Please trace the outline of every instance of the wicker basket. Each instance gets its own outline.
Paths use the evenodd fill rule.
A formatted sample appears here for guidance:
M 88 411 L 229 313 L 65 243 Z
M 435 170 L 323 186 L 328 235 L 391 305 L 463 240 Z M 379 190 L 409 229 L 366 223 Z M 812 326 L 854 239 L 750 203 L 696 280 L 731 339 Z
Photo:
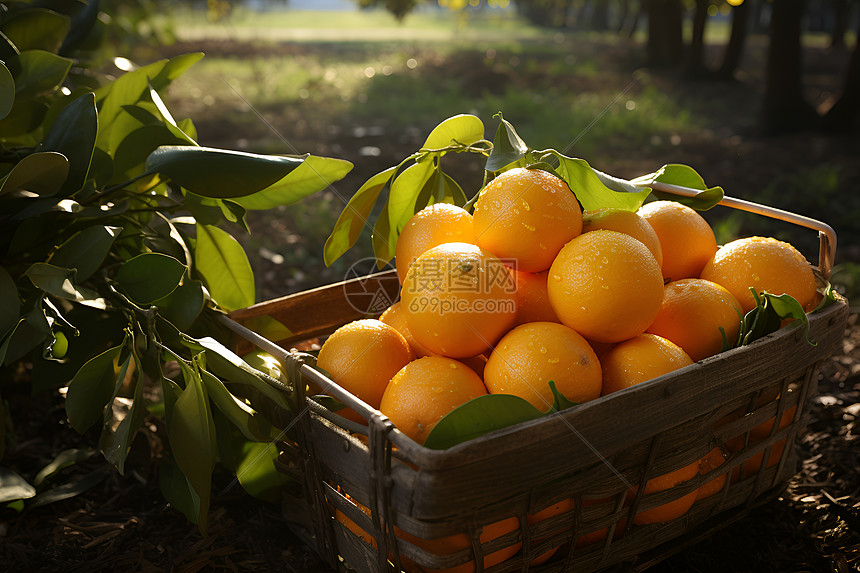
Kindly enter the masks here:
M 457 571 L 595 571 L 616 565 L 639 571 L 739 518 L 752 507 L 778 494 L 797 469 L 793 442 L 806 425 L 810 397 L 816 393 L 817 366 L 840 346 L 849 311 L 844 299 L 810 316 L 809 344 L 800 325 L 791 325 L 747 346 L 719 354 L 662 377 L 545 417 L 500 430 L 442 451 L 421 447 L 394 428 L 388 419 L 334 384 L 309 365 L 309 355 L 284 350 L 297 342 L 328 333 L 348 321 L 370 315 L 356 308 L 354 297 L 375 294 L 395 299 L 400 284 L 390 271 L 278 299 L 235 312 L 225 323 L 240 335 L 240 353 L 256 345 L 284 362 L 292 382 L 304 378 L 330 388 L 330 393 L 368 420 L 367 426 L 350 422 L 304 396 L 302 383 L 292 397 L 295 415 L 284 419 L 285 435 L 277 467 L 301 486 L 284 493 L 284 514 L 302 539 L 335 567 L 346 563 L 357 571 L 443 570 L 460 565 Z M 695 493 L 701 485 L 715 478 L 725 482 L 711 495 L 697 500 L 683 516 L 664 523 L 639 524 L 637 513 Z M 642 483 L 695 462 L 719 446 L 726 461 L 709 471 L 661 492 L 646 493 Z M 826 225 L 782 212 L 778 216 L 819 230 L 822 243 L 819 265 L 826 276 L 832 263 L 835 237 Z M 275 343 L 249 330 L 272 320 L 287 330 Z M 751 440 L 749 431 L 766 423 L 765 438 Z M 739 207 L 773 216 L 769 207 Z M 533 560 L 553 552 L 542 565 L 531 565 Z M 530 523 L 529 516 L 544 510 L 544 518 Z M 736 199 L 723 202 L 737 208 Z M 784 424 L 769 424 L 774 417 Z

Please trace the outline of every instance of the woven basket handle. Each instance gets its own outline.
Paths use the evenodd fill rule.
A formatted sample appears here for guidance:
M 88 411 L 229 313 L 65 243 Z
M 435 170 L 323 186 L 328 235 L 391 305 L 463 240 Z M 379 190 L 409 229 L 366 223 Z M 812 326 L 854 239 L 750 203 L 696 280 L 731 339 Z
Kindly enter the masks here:
M 837 241 L 837 237 L 834 229 L 821 221 L 779 209 L 741 199 L 725 197 L 717 204 L 768 217 L 818 231 L 820 244 L 819 253 L 818 267 L 824 279 L 829 280 L 834 263 Z M 688 197 L 694 197 L 703 191 L 690 188 L 658 182 L 644 185 L 658 191 Z

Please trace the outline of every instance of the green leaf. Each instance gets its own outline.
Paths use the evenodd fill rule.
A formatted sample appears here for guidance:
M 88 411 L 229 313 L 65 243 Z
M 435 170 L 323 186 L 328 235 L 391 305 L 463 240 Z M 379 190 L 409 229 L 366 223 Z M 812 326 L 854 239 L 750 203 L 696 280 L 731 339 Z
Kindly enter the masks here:
M 142 173 L 145 167 L 145 163 L 150 154 L 164 144 L 181 144 L 182 140 L 176 138 L 164 125 L 146 125 L 135 129 L 127 134 L 121 141 L 114 152 L 114 168 L 113 181 L 120 182 L 128 177 Z
M 392 233 L 389 223 L 389 219 L 385 210 L 383 211 L 377 219 L 374 225 L 371 239 L 374 255 L 376 259 L 379 270 L 395 256 L 396 249 L 396 245 L 392 243 Z
M 517 133 L 512 124 L 503 118 L 502 113 L 498 114 L 500 121 L 493 143 L 492 151 L 487 159 L 485 169 L 491 172 L 498 172 L 503 170 L 510 165 L 519 163 L 529 153 L 529 148 Z
M 95 104 L 95 95 L 90 91 L 77 98 L 60 112 L 42 143 L 39 149 L 62 153 L 69 161 L 69 173 L 60 191 L 62 196 L 67 197 L 80 190 L 87 178 L 92 160 L 98 131 L 98 116 Z
M 278 502 L 281 498 L 283 486 L 290 481 L 286 475 L 276 469 L 274 463 L 278 456 L 278 450 L 274 442 L 262 443 L 244 442 L 239 462 L 235 471 L 237 479 L 245 491 L 254 497 L 271 502 Z
M 63 154 L 51 151 L 30 154 L 17 163 L 0 184 L 0 196 L 23 191 L 46 197 L 56 194 L 66 180 L 70 169 L 70 164 L 68 160 Z
M 302 163 L 303 159 L 294 157 L 256 154 L 196 146 L 161 146 L 150 154 L 146 161 L 146 170 L 164 176 L 192 192 L 206 197 L 223 198 L 234 198 L 253 194 L 264 189 L 280 180 Z
M 0 340 L 17 325 L 21 308 L 19 292 L 14 280 L 7 270 L 2 266 L 0 266 Z M 2 363 L 2 357 L 0 357 L 0 363 Z
M 11 73 L 2 61 L 0 61 L 0 119 L 4 118 L 10 113 L 15 101 L 15 83 Z
M 350 199 L 338 219 L 324 246 L 324 262 L 328 267 L 354 245 L 364 228 L 368 223 L 368 218 L 380 194 L 396 171 L 398 167 L 390 167 L 384 171 L 376 174 L 366 181 Z
M 33 497 L 37 494 L 35 488 L 22 477 L 10 469 L 0 466 L 0 503 L 4 503 L 22 499 L 28 499 Z
M 37 129 L 41 124 L 47 113 L 48 109 L 47 105 L 41 101 L 27 97 L 16 97 L 12 107 L 7 116 L 0 120 L 0 132 L 7 141 L 13 138 L 18 138 L 30 133 Z M 33 145 L 37 142 L 36 141 L 24 140 Z
M 187 269 L 185 265 L 175 258 L 158 253 L 144 253 L 136 256 L 123 264 L 118 270 L 116 279 L 119 284 L 120 290 L 137 303 L 147 305 L 170 294 L 179 284 Z
M 212 297 L 221 307 L 230 310 L 251 306 L 255 301 L 255 287 L 253 271 L 242 247 L 230 234 L 214 226 L 197 224 L 197 239 L 194 255 L 197 271 L 201 274 Z
M 701 176 L 692 168 L 686 165 L 678 164 L 666 164 L 656 172 L 636 178 L 633 183 L 649 185 L 655 182 L 663 183 L 701 190 L 699 194 L 694 197 L 686 197 L 670 193 L 653 190 L 654 196 L 658 199 L 676 201 L 701 211 L 710 209 L 722 200 L 724 193 L 721 187 L 708 187 Z
M 144 385 L 141 379 L 142 366 L 132 338 L 131 346 L 132 350 L 127 357 L 120 369 L 113 395 L 105 411 L 104 426 L 99 442 L 99 448 L 103 453 L 107 461 L 113 465 L 122 476 L 124 474 L 125 462 L 137 431 L 142 424 L 146 412 L 143 395 Z M 132 399 L 118 396 L 119 391 L 124 384 L 128 384 L 133 391 Z M 133 360 L 134 365 L 133 374 L 129 379 L 126 375 Z M 128 387 L 123 389 L 128 392 Z
M 97 454 L 96 450 L 89 448 L 75 448 L 62 451 L 48 464 L 39 471 L 35 477 L 33 482 L 35 486 L 39 486 L 46 480 L 61 470 L 80 462 L 85 461 Z
M 416 201 L 422 189 L 436 170 L 433 162 L 428 161 L 414 164 L 402 171 L 392 182 L 388 200 L 382 214 L 387 213 L 389 227 L 393 234 L 389 241 L 392 252 L 396 243 L 396 237 L 408 221 L 415 213 Z
M 185 133 L 178 125 L 170 113 L 157 91 L 153 88 L 151 82 L 149 85 L 149 94 L 151 99 L 155 105 L 162 119 L 164 124 L 172 135 L 177 139 L 182 140 L 183 144 L 188 145 L 198 145 L 196 141 Z
M 282 205 L 290 205 L 311 194 L 326 188 L 333 183 L 342 179 L 353 169 L 352 163 L 344 160 L 313 156 L 307 156 L 302 164 L 279 181 L 260 191 L 251 195 L 236 198 L 235 201 L 247 209 L 260 210 L 270 209 Z
M 634 211 L 639 208 L 650 193 L 650 189 L 639 190 L 635 192 L 622 192 L 613 190 L 606 186 L 587 162 L 581 159 L 567 157 L 553 150 L 548 150 L 548 154 L 557 158 L 559 162 L 557 173 L 568 185 L 578 199 L 584 210 L 596 210 L 602 208 L 617 208 Z
M 205 299 L 201 280 L 186 280 L 167 296 L 152 303 L 159 308 L 159 314 L 181 331 L 186 331 L 190 329 L 199 315 L 205 303 Z
M 762 295 L 770 306 L 781 320 L 798 320 L 804 325 L 805 331 L 805 338 L 809 344 L 814 346 L 818 344 L 809 340 L 808 335 L 810 326 L 807 315 L 802 305 L 794 298 L 787 294 L 775 295 L 763 291 Z
M 77 302 L 98 308 L 105 309 L 105 301 L 96 291 L 75 285 L 75 270 L 61 267 L 46 263 L 35 263 L 28 268 L 25 274 L 36 287 L 54 296 Z
M 177 464 L 200 500 L 197 510 L 197 524 L 205 535 L 211 487 L 211 477 L 216 455 L 216 441 L 215 428 L 207 392 L 201 377 L 199 363 L 195 356 L 192 367 L 180 362 L 185 382 L 185 388 L 174 404 L 167 421 L 168 434 L 171 449 Z
M 30 505 L 32 507 L 38 507 L 77 496 L 101 483 L 110 473 L 110 469 L 106 466 L 102 466 L 77 479 L 39 494 L 35 497 Z
M 562 410 L 579 404 L 578 402 L 574 402 L 566 398 L 557 388 L 554 381 L 550 380 L 548 384 L 551 390 L 554 400 L 550 412 L 557 412 Z
M 30 9 L 13 12 L 2 23 L 3 32 L 19 51 L 23 52 L 29 50 L 44 50 L 50 52 L 58 52 L 61 45 L 70 28 L 70 19 L 62 14 L 42 8 L 31 7 Z
M 98 270 L 123 228 L 121 227 L 94 225 L 79 231 L 58 247 L 49 260 L 50 264 L 60 267 L 77 270 L 76 280 L 83 283 Z
M 527 401 L 517 396 L 504 394 L 489 394 L 472 399 L 456 408 L 443 417 L 432 430 L 423 446 L 434 449 L 445 449 L 495 430 L 538 418 L 545 415 Z
M 52 337 L 51 325 L 42 306 L 41 297 L 32 307 L 25 317 L 19 320 L 0 350 L 0 355 L 4 358 L 5 364 L 11 364 L 44 342 L 48 337 Z
M 125 343 L 106 350 L 85 363 L 70 382 L 66 396 L 65 407 L 69 421 L 73 428 L 80 433 L 84 433 L 98 420 L 103 417 L 104 409 L 113 396 L 118 377 L 115 363 L 119 358 Z
M 231 394 L 222 381 L 206 370 L 201 370 L 201 376 L 209 396 L 220 412 L 248 439 L 254 441 L 268 441 L 276 438 L 278 434 L 273 429 L 271 425 L 251 407 Z
M 162 89 L 202 57 L 203 53 L 193 53 L 178 56 L 169 60 L 161 60 L 122 75 L 114 81 L 99 89 L 96 94 L 99 105 L 99 120 L 100 130 L 97 145 L 112 154 L 115 150 L 110 144 L 115 121 L 121 113 L 124 106 L 136 104 L 143 99 L 149 100 L 149 91 L 151 87 L 157 90 Z
M 21 53 L 19 57 L 21 72 L 15 76 L 16 88 L 16 98 L 24 99 L 28 97 L 56 90 L 65 79 L 72 64 L 71 59 L 61 57 L 48 51 L 38 50 L 29 50 Z
M 189 521 L 198 525 L 200 514 L 201 501 L 186 477 L 174 462 L 166 461 L 159 465 L 158 477 L 160 490 L 168 502 L 182 513 Z
M 189 337 L 183 339 L 183 344 L 194 350 L 204 350 L 206 362 L 212 372 L 229 383 L 249 385 L 259 390 L 282 408 L 289 409 L 289 405 L 284 394 L 264 381 L 257 370 L 233 352 L 211 337 L 204 337 L 196 340 Z
M 484 125 L 478 117 L 468 114 L 460 114 L 444 120 L 433 129 L 424 142 L 422 149 L 439 149 L 457 143 L 469 145 L 484 139 Z

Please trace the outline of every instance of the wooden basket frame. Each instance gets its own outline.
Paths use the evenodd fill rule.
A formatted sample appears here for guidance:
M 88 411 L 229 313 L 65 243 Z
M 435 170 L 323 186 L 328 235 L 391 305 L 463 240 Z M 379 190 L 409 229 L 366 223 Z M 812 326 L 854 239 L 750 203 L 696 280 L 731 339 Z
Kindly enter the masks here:
M 745 347 L 733 349 L 645 383 L 545 417 L 497 431 L 445 450 L 429 450 L 406 437 L 383 415 L 314 369 L 312 356 L 287 348 L 293 343 L 329 333 L 350 320 L 368 317 L 349 303 L 350 295 L 376 289 L 394 300 L 400 284 L 393 270 L 276 299 L 234 312 L 223 323 L 240 337 L 236 343 L 247 351 L 253 344 L 284 363 L 292 386 L 293 417 L 286 421 L 277 468 L 301 485 L 299 496 L 284 491 L 284 514 L 300 537 L 335 567 L 344 560 L 359 571 L 398 571 L 404 559 L 429 569 L 443 569 L 474 560 L 475 571 L 484 571 L 484 555 L 521 543 L 519 554 L 486 571 L 596 571 L 620 563 L 639 571 L 736 518 L 782 489 L 795 470 L 796 459 L 790 446 L 774 465 L 770 459 L 782 444 L 791 444 L 807 423 L 809 398 L 816 393 L 817 366 L 840 346 L 849 308 L 844 299 L 810 316 L 809 343 L 800 325 L 791 325 Z M 710 479 L 735 472 L 737 480 L 727 479 L 720 493 L 699 501 L 684 516 L 660 525 L 633 525 L 615 539 L 619 526 L 637 513 L 688 494 Z M 801 225 L 819 232 L 819 275 L 830 278 L 837 238 L 832 228 L 819 221 L 739 199 L 724 198 L 720 204 Z M 717 469 L 669 489 L 648 495 L 642 494 L 646 480 L 692 463 L 731 438 L 743 442 Z M 307 397 L 300 379 L 317 385 L 367 420 L 367 426 L 348 421 Z M 245 326 L 263 315 L 287 324 L 293 336 L 273 343 Z M 420 542 L 461 533 L 468 534 L 469 546 L 447 556 L 429 553 Z M 481 542 L 482 527 L 513 515 L 520 527 L 496 539 Z M 788 426 L 774 424 L 767 438 L 753 444 L 749 431 L 772 418 L 779 420 L 796 405 L 796 411 Z M 573 509 L 530 525 L 527 516 L 567 498 L 574 499 Z M 608 534 L 602 542 L 581 549 L 572 540 L 607 527 Z M 653 189 L 693 197 L 698 190 L 654 183 Z M 528 562 L 554 547 L 561 549 L 551 561 L 534 569 Z M 408 543 L 400 531 L 410 533 L 419 543 Z M 600 502 L 584 507 L 582 501 L 597 498 Z M 629 485 L 639 486 L 631 500 Z M 750 476 L 748 467 L 762 467 Z

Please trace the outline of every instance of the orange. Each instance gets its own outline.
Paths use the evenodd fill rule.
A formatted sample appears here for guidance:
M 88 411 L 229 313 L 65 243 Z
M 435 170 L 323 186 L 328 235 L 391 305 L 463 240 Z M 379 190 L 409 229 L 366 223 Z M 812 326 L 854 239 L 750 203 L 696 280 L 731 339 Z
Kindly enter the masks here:
M 515 284 L 509 269 L 494 255 L 474 245 L 463 243 L 448 243 L 430 249 L 417 258 L 408 271 L 401 292 L 401 299 L 409 330 L 417 341 L 432 353 L 459 358 L 474 356 L 490 348 L 512 325 L 516 317 Z
M 776 421 L 775 417 L 755 427 L 750 430 L 750 442 L 754 443 L 759 442 L 765 439 L 769 436 Z M 797 409 L 797 405 L 794 405 L 786 410 L 781 417 L 777 430 L 780 430 L 786 427 L 793 422 Z
M 447 556 L 472 547 L 470 536 L 465 533 L 461 533 L 435 539 L 422 539 L 397 528 L 396 535 L 434 555 Z M 515 516 L 482 526 L 479 538 L 482 544 L 487 543 L 514 531 L 519 529 L 519 521 Z M 474 560 L 452 567 L 444 569 L 428 569 L 417 564 L 404 557 L 403 562 L 404 568 L 407 573 L 435 573 L 439 572 L 452 573 L 471 573 L 475 571 L 475 565 Z M 522 548 L 522 542 L 516 542 L 512 545 L 500 549 L 484 557 L 483 564 L 484 569 L 490 568 L 514 556 Z
M 517 316 L 516 324 L 541 321 L 560 322 L 549 302 L 547 287 L 548 270 L 537 273 L 515 271 Z
M 662 305 L 660 310 L 647 332 L 667 338 L 682 348 L 695 362 L 721 352 L 723 345 L 723 335 L 719 329 L 722 328 L 728 343 L 733 345 L 737 339 L 740 327 L 741 313 L 741 305 L 733 295 L 723 287 L 710 281 L 692 278 L 674 281 L 666 285 Z
M 600 229 L 617 231 L 629 235 L 643 243 L 654 256 L 658 264 L 662 267 L 662 250 L 658 236 L 646 219 L 637 213 L 617 208 L 607 208 L 594 211 L 587 211 L 583 213 L 583 233 Z
M 696 500 L 697 490 L 693 491 L 678 498 L 650 509 L 638 512 L 634 517 L 634 524 L 645 524 L 666 522 L 678 518 L 690 509 Z M 694 478 L 699 470 L 699 461 L 697 460 L 688 465 L 668 473 L 651 479 L 645 484 L 644 496 L 672 488 L 676 485 Z M 634 490 L 639 486 L 634 486 Z
M 698 474 L 705 475 L 709 472 L 722 465 L 725 461 L 722 451 L 719 447 L 715 447 L 707 454 L 699 460 L 699 467 Z M 696 500 L 707 498 L 721 491 L 726 483 L 727 475 L 724 473 L 712 478 L 708 481 L 703 483 L 696 491 Z
M 663 257 L 662 272 L 667 281 L 698 277 L 704 266 L 713 256 L 717 249 L 716 239 L 710 226 L 701 215 L 693 209 L 674 201 L 653 201 L 642 206 L 637 212 L 646 219 L 659 238 Z
M 380 321 L 396 329 L 407 341 L 415 356 L 418 357 L 432 355 L 433 353 L 427 349 L 416 340 L 409 330 L 406 319 L 406 312 L 403 310 L 402 301 L 397 301 L 386 309 L 379 318 Z
M 436 203 L 423 209 L 411 217 L 398 236 L 395 252 L 395 262 L 397 275 L 402 284 L 410 265 L 419 256 L 431 248 L 446 243 L 457 242 L 474 243 L 476 238 L 471 214 L 462 208 L 452 204 L 444 203 Z
M 660 268 L 650 251 L 639 241 L 623 233 L 607 230 L 595 230 L 581 235 L 567 243 L 558 254 L 550 269 L 547 288 L 551 306 L 562 323 L 572 328 L 590 340 L 598 342 L 617 342 L 631 338 L 645 331 L 660 310 L 663 296 L 663 280 Z
M 573 193 L 563 180 L 541 169 L 513 168 L 501 174 L 487 184 L 480 192 L 474 207 L 473 219 L 478 245 L 504 259 L 515 259 L 517 270 L 535 272 L 547 269 L 562 246 L 581 232 L 582 224 L 582 210 Z
M 762 468 L 765 450 L 762 450 L 748 459 L 740 466 L 735 467 L 731 473 L 731 482 L 735 483 L 740 480 L 740 468 L 743 467 L 744 475 L 744 479 L 756 474 Z M 766 467 L 769 468 L 778 464 L 784 452 L 786 441 L 787 440 L 783 439 L 774 443 L 771 448 Z
M 384 391 L 379 408 L 399 430 L 420 444 L 424 442 L 438 421 L 453 409 L 474 398 L 487 393 L 485 386 L 478 375 L 471 369 L 459 361 L 441 356 L 428 356 L 412 361 L 395 374 Z
M 377 547 L 376 541 L 371 534 L 357 524 L 339 509 L 334 509 L 334 516 L 337 521 L 342 524 L 355 535 L 363 541 L 374 548 Z M 370 509 L 366 506 L 352 499 L 348 494 L 344 494 L 347 499 L 351 502 L 359 509 L 368 516 L 370 516 Z M 329 505 L 330 509 L 333 506 Z
M 497 394 L 512 394 L 527 400 L 539 410 L 545 412 L 552 406 L 554 399 L 548 381 L 554 381 L 557 391 L 573 402 L 584 402 L 599 397 L 601 390 L 601 367 L 596 355 L 585 339 L 573 329 L 561 324 L 550 322 L 534 322 L 515 327 L 500 340 L 491 353 L 484 370 L 484 380 L 489 392 Z
M 692 359 L 678 346 L 667 339 L 652 334 L 644 333 L 618 344 L 603 355 L 601 364 L 603 368 L 603 385 L 602 394 L 606 395 L 658 377 L 693 363 Z
M 749 237 L 730 242 L 720 248 L 701 272 L 701 278 L 718 283 L 731 292 L 741 304 L 745 313 L 755 308 L 755 300 L 749 289 L 753 287 L 758 294 L 764 291 L 777 295 L 788 294 L 794 298 L 805 308 L 816 299 L 816 282 L 811 266 L 803 256 L 791 244 L 769 237 Z
M 320 349 L 317 360 L 317 366 L 326 371 L 334 382 L 350 392 L 373 408 L 378 408 L 384 391 L 390 379 L 402 368 L 415 358 L 406 339 L 394 328 L 375 319 L 361 319 L 349 323 L 339 328 L 327 338 Z M 360 423 L 365 421 L 351 408 L 345 408 L 338 411 L 340 415 Z
M 572 510 L 574 506 L 573 498 L 566 498 L 535 513 L 528 513 L 527 518 L 529 525 L 557 516 Z M 539 555 L 530 561 L 529 566 L 534 567 L 545 562 L 555 554 L 561 545 L 550 549 Z M 548 537 L 542 536 L 531 541 L 531 546 L 536 546 L 543 542 Z M 549 533 L 552 535 L 560 532 L 561 528 Z

